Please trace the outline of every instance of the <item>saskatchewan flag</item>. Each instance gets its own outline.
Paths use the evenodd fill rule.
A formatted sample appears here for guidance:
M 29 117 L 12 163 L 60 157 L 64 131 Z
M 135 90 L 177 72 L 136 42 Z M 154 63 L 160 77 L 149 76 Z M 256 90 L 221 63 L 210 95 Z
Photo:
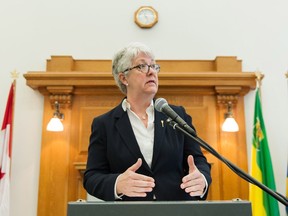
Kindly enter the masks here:
M 266 132 L 263 118 L 260 98 L 259 87 L 256 91 L 255 103 L 254 118 L 253 137 L 253 141 L 251 153 L 251 175 L 258 181 L 275 191 L 276 189 L 272 164 L 270 154 Z M 279 209 L 277 200 L 268 194 L 258 187 L 254 185 L 250 184 L 249 193 L 249 198 L 251 202 L 252 206 L 252 210 L 253 216 L 280 216 Z

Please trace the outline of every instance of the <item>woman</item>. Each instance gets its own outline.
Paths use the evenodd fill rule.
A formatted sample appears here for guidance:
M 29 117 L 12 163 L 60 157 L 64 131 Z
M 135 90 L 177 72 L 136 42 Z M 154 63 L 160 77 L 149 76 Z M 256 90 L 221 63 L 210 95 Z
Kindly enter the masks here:
M 164 124 L 167 118 L 163 113 L 157 112 L 154 108 L 154 98 L 158 90 L 158 74 L 161 68 L 156 63 L 153 53 L 146 45 L 139 43 L 131 43 L 116 54 L 112 62 L 113 76 L 121 92 L 126 96 L 120 104 L 109 112 L 97 117 L 93 120 L 88 153 L 87 166 L 84 176 L 84 187 L 88 193 L 100 199 L 108 201 L 117 200 L 192 200 L 205 199 L 211 182 L 210 167 L 199 146 L 196 142 L 170 127 Z M 170 106 L 192 127 L 192 119 L 181 106 Z

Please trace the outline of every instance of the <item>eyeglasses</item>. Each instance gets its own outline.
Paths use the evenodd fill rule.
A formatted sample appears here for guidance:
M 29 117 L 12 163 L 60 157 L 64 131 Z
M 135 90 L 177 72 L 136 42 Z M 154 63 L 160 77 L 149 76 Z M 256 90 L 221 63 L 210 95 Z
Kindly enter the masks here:
M 142 72 L 143 73 L 147 74 L 150 70 L 151 67 L 156 73 L 159 73 L 160 71 L 160 65 L 156 64 L 150 64 L 152 65 L 144 64 L 140 64 L 138 65 L 137 65 L 133 67 L 127 69 L 122 72 L 124 73 L 133 69 L 136 69 Z

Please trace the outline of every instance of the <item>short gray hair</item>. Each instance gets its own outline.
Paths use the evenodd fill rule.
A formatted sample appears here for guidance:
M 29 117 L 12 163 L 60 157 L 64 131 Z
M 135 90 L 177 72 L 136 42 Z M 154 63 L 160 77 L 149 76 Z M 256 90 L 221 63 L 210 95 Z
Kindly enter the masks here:
M 150 57 L 154 60 L 155 59 L 154 55 L 149 47 L 139 42 L 134 42 L 127 45 L 127 46 L 123 48 L 115 54 L 113 59 L 112 60 L 112 73 L 115 81 L 117 85 L 123 94 L 127 95 L 127 87 L 120 81 L 119 77 L 119 73 L 121 73 L 125 70 L 132 66 L 132 63 L 135 58 L 136 57 L 141 53 L 143 53 Z

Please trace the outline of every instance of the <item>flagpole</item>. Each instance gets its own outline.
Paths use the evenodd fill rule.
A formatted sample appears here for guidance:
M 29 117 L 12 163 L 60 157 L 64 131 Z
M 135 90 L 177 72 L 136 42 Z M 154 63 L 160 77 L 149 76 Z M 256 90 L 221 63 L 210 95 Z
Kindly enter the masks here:
M 19 72 L 18 72 L 15 70 L 10 73 L 11 75 L 12 80 L 13 78 L 13 83 L 12 81 L 14 95 L 13 100 L 13 107 L 12 114 L 13 112 L 12 117 L 12 123 L 15 123 L 14 122 L 14 113 L 15 101 L 16 85 L 16 80 L 17 80 L 19 76 Z M 13 125 L 15 124 L 13 124 L 11 124 Z
M 261 97 L 262 93 L 261 91 L 262 81 L 263 77 L 264 79 L 264 75 L 265 74 L 261 73 L 261 71 L 257 71 L 255 72 L 256 80 L 256 89 L 259 89 L 260 100 L 262 104 L 262 95 Z
M 10 72 L 11 78 L 13 79 L 12 83 L 13 93 L 12 110 L 12 119 L 10 132 L 11 134 L 11 144 L 13 139 L 13 135 L 14 117 L 15 105 L 16 89 L 16 82 L 19 76 L 19 72 L 16 71 L 16 70 L 12 70 L 14 71 Z M 12 145 L 10 146 L 11 148 L 10 150 L 11 154 L 11 161 L 12 159 Z M 11 163 L 10 165 L 10 177 L 11 175 Z
M 18 72 L 15 70 L 10 73 L 11 75 L 12 80 L 13 78 L 13 83 L 12 81 L 14 95 L 12 105 L 13 103 L 12 114 L 12 125 L 15 125 L 13 124 L 14 122 L 14 111 L 15 105 L 16 89 L 16 82 L 19 76 L 19 72 Z M 13 127 L 12 129 L 12 134 L 13 132 Z

